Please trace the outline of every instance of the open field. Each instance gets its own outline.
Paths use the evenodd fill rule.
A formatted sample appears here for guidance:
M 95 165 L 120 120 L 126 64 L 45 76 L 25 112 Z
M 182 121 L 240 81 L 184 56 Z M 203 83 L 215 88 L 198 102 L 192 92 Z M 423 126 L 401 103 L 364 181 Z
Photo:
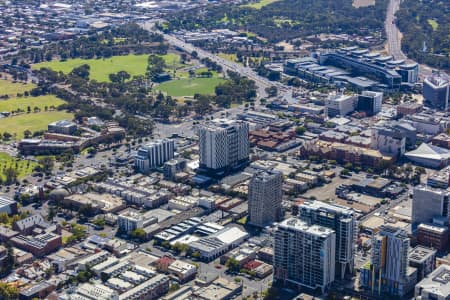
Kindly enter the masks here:
M 220 52 L 220 53 L 217 54 L 217 56 L 223 59 L 225 59 L 233 62 L 237 62 L 237 58 L 236 54 L 229 54 Z
M 131 76 L 144 75 L 146 71 L 148 62 L 148 55 L 134 55 L 130 54 L 125 56 L 114 56 L 110 58 L 102 59 L 72 59 L 65 61 L 57 61 L 45 62 L 33 65 L 33 69 L 39 69 L 44 67 L 52 69 L 56 71 L 61 71 L 66 74 L 70 72 L 75 68 L 87 63 L 90 67 L 90 79 L 102 82 L 109 82 L 109 75 L 122 71 L 128 72 Z M 181 66 L 179 55 L 171 53 L 162 56 L 170 69 L 175 65 L 175 67 Z
M 59 120 L 66 119 L 73 120 L 73 114 L 62 111 L 47 111 L 49 112 L 31 113 L 26 113 L 19 115 L 0 119 L 0 133 L 7 132 L 16 135 L 16 139 L 20 139 L 23 138 L 23 133 L 25 130 L 29 130 L 33 132 L 47 129 L 47 125 L 52 122 Z
M 366 7 L 375 5 L 376 0 L 353 0 L 353 4 L 352 2 L 353 7 L 359 8 L 360 7 Z
M 217 85 L 224 81 L 223 79 L 215 77 L 210 78 L 184 78 L 177 80 L 173 80 L 163 83 L 155 88 L 165 93 L 170 96 L 176 97 L 187 96 L 192 96 L 197 93 L 202 94 L 214 94 L 215 88 Z
M 57 107 L 66 102 L 53 95 L 44 95 L 46 96 L 30 97 L 13 98 L 6 100 L 0 100 L 0 110 L 1 112 L 5 111 L 9 112 L 14 111 L 19 109 L 27 111 L 28 105 L 32 112 L 35 107 L 37 107 L 44 111 L 46 106 L 49 108 L 52 106 Z
M 257 9 L 260 9 L 265 6 L 278 1 L 280 0 L 261 0 L 253 3 L 247 4 L 245 6 Z
M 115 56 L 105 59 L 72 59 L 65 61 L 57 61 L 45 62 L 33 65 L 33 69 L 39 69 L 45 67 L 57 71 L 61 71 L 66 74 L 71 72 L 75 68 L 85 64 L 90 65 L 90 79 L 99 81 L 100 82 L 109 82 L 109 74 L 113 74 L 122 71 L 128 72 L 131 76 L 144 75 L 146 71 L 148 55 L 128 55 L 126 56 Z
M 29 91 L 32 90 L 35 86 L 34 84 L 28 83 L 24 84 L 24 83 L 17 82 L 15 83 L 11 81 L 2 79 L 0 81 L 0 96 L 7 95 L 10 97 L 13 97 L 17 95 L 17 93 L 22 93 L 22 95 L 25 91 Z
M 286 23 L 290 26 L 299 25 L 300 23 L 299 21 L 295 21 L 291 19 L 275 18 L 273 20 L 277 27 L 281 28 L 282 27 L 284 23 Z
M 4 176 L 4 171 L 10 167 L 17 170 L 18 174 L 18 178 L 21 178 L 28 175 L 32 173 L 34 168 L 38 165 L 38 163 L 31 161 L 27 160 L 23 160 L 12 157 L 5 153 L 0 152 L 0 177 L 3 180 L 7 179 L 6 178 L 5 174 Z

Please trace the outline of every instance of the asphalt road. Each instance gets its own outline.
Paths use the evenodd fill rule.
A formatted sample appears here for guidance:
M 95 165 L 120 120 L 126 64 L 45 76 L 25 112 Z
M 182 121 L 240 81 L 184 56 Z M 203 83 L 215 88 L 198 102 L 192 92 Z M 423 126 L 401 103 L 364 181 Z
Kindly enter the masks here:
M 281 92 L 287 92 L 291 88 L 279 82 L 274 82 L 270 81 L 266 78 L 259 76 L 255 71 L 250 68 L 234 62 L 224 59 L 191 44 L 187 43 L 173 35 L 165 34 L 159 31 L 154 28 L 155 20 L 150 22 L 142 23 L 141 27 L 149 31 L 155 32 L 162 35 L 167 42 L 176 47 L 188 53 L 197 52 L 199 58 L 208 58 L 213 61 L 222 66 L 224 71 L 230 70 L 231 71 L 237 72 L 243 76 L 245 76 L 255 81 L 258 89 L 258 93 L 261 98 L 266 97 L 265 88 L 272 86 L 276 86 Z
M 406 60 L 407 59 L 406 55 L 402 52 L 401 47 L 401 34 L 395 23 L 395 13 L 399 10 L 400 4 L 400 0 L 390 0 L 388 7 L 385 24 L 385 28 L 387 36 L 388 48 L 390 54 L 396 59 L 402 59 Z
M 211 53 L 200 48 L 187 43 L 173 35 L 165 34 L 155 29 L 154 25 L 157 20 L 149 22 L 141 23 L 142 28 L 163 35 L 164 39 L 170 44 L 188 53 L 197 52 L 199 58 L 208 58 L 213 61 L 222 66 L 224 71 L 230 70 L 238 73 L 242 76 L 245 76 L 254 81 L 255 81 L 258 96 L 255 102 L 255 108 L 258 109 L 262 103 L 258 101 L 262 98 L 267 97 L 266 88 L 271 86 L 275 86 L 278 88 L 279 94 L 288 94 L 291 88 L 279 82 L 272 82 L 265 78 L 260 76 L 250 68 L 228 60 L 219 57 Z M 187 119 L 182 122 L 175 124 L 156 123 L 155 135 L 161 137 L 168 137 L 174 134 L 176 134 L 189 137 L 195 135 L 194 119 Z M 207 116 L 209 117 L 218 118 L 222 117 L 233 118 L 239 113 L 244 111 L 244 105 L 240 105 L 240 106 L 222 110 Z
M 408 60 L 407 56 L 403 52 L 401 48 L 401 33 L 396 25 L 395 14 L 400 9 L 401 0 L 390 0 L 386 16 L 385 27 L 387 38 L 388 52 L 397 60 Z M 432 69 L 428 66 L 421 64 L 420 66 L 419 75 L 422 80 L 428 76 L 432 74 Z

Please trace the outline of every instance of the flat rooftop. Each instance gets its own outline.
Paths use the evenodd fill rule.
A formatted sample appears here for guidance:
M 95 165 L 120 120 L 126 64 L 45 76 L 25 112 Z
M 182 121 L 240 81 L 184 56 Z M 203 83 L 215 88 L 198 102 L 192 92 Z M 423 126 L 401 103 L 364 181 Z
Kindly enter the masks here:
M 313 200 L 315 201 L 306 201 L 301 205 L 300 206 L 305 208 L 314 209 L 318 210 L 323 209 L 336 212 L 339 212 L 343 214 L 352 214 L 355 212 L 354 211 L 346 207 L 339 205 L 326 203 L 321 201 Z
M 409 254 L 409 260 L 412 261 L 419 263 L 420 263 L 426 260 L 427 258 L 432 257 L 436 254 L 436 250 L 422 246 L 419 245 L 412 249 Z
M 416 290 L 421 289 L 433 294 L 441 296 L 443 300 L 450 295 L 450 266 L 446 265 L 441 265 L 431 273 L 425 278 L 416 285 Z
M 334 231 L 328 228 L 322 226 L 314 225 L 310 226 L 305 222 L 299 219 L 295 218 L 290 218 L 281 222 L 279 225 L 280 228 L 284 228 L 293 230 L 297 231 L 301 231 L 306 233 L 320 237 L 324 237 L 324 238 L 334 233 Z
M 84 194 L 74 194 L 70 196 L 66 197 L 66 199 L 83 204 L 90 204 L 99 208 L 103 210 L 108 211 L 114 209 L 123 205 L 124 201 L 120 197 L 110 194 L 105 193 L 101 194 L 93 193 L 88 193 Z

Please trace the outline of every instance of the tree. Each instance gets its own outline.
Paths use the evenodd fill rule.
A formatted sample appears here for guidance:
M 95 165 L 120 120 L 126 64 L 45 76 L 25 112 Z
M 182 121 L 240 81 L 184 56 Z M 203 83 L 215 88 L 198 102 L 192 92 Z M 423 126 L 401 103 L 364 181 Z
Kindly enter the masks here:
M 256 96 L 256 85 L 254 81 L 242 76 L 235 72 L 227 71 L 227 75 L 231 78 L 225 82 L 220 84 L 216 86 L 215 91 L 216 96 L 215 101 L 218 106 L 225 107 L 230 107 L 231 103 L 242 103 L 245 101 L 253 101 Z
M 72 236 L 70 237 L 70 241 L 72 241 L 79 240 L 85 237 L 86 233 L 86 227 L 75 223 L 72 223 L 71 226 L 71 230 Z
M 157 75 L 163 73 L 166 66 L 164 59 L 162 57 L 155 55 L 150 55 L 148 59 L 147 74 L 147 78 L 151 79 L 153 81 L 155 80 Z
M 144 241 L 146 238 L 146 233 L 142 228 L 138 228 L 132 231 L 131 230 L 130 236 L 131 238 L 141 240 L 139 241 Z
M 197 115 L 204 115 L 208 113 L 212 110 L 212 106 L 210 104 L 211 100 L 212 100 L 210 96 L 206 95 L 195 95 L 196 102 L 194 104 L 194 111 L 195 111 Z
M 331 128 L 335 127 L 334 123 L 330 122 L 325 122 L 325 127 L 327 128 Z
M 298 126 L 295 131 L 296 131 L 296 134 L 300 136 L 304 134 L 306 132 L 306 128 L 302 126 Z
M 87 152 L 92 156 L 93 156 L 97 153 L 97 149 L 93 147 L 90 147 Z
M 450 30 L 450 20 L 448 17 L 448 12 L 450 8 L 450 3 L 447 1 L 439 1 L 435 3 L 431 7 L 421 1 L 405 0 L 396 14 L 396 22 L 403 35 L 402 42 L 402 50 L 410 57 L 418 61 L 437 68 L 450 70 L 450 62 L 449 58 L 450 52 L 450 45 L 447 36 L 440 36 Z
M 40 159 L 39 162 L 42 167 L 42 171 L 46 174 L 50 174 L 52 171 L 54 167 L 54 161 L 53 157 L 47 156 Z
M 27 129 L 27 130 L 24 131 L 24 138 L 30 138 L 32 136 L 32 132 L 31 131 Z
M 277 289 L 274 287 L 272 286 L 270 287 L 262 293 L 263 299 L 267 300 L 271 300 L 278 299 L 279 297 L 279 293 Z
M 6 250 L 6 255 L 3 261 L 2 267 L 0 272 L 2 276 L 5 276 L 9 274 L 12 270 L 14 266 L 14 256 L 13 249 L 9 243 L 10 242 L 6 242 L 5 244 Z
M 103 227 L 105 224 L 106 226 L 106 221 L 104 220 L 106 219 L 98 218 L 94 220 L 93 223 L 94 224 L 98 226 Z
M 171 284 L 169 288 L 169 292 L 173 292 L 179 289 L 180 288 L 179 284 L 175 283 L 173 284 Z
M 345 164 L 344 167 L 344 168 L 349 170 L 353 169 L 353 164 L 349 162 Z
M 340 171 L 340 175 L 347 176 L 351 173 L 350 172 L 348 169 L 344 169 Z
M 109 77 L 111 81 L 111 82 L 115 83 L 119 83 L 121 84 L 125 82 L 126 81 L 131 78 L 130 74 L 125 71 L 119 71 L 118 73 L 114 74 L 110 74 Z
M 74 68 L 70 73 L 70 75 L 74 75 L 76 76 L 84 79 L 87 80 L 89 79 L 90 71 L 90 67 L 88 64 L 84 64 L 79 67 Z
M 231 273 L 232 272 L 236 273 L 240 271 L 240 264 L 237 260 L 233 258 L 229 258 L 225 264 L 225 265 Z
M 88 269 L 84 271 L 81 271 L 77 274 L 76 279 L 79 281 L 77 282 L 85 283 L 83 282 L 88 282 L 93 276 L 94 275 L 91 270 Z
M 419 166 L 414 169 L 420 174 L 426 174 L 426 172 L 425 168 Z
M 266 76 L 270 81 L 279 81 L 281 78 L 281 72 L 275 71 L 269 71 Z
M 265 89 L 266 94 L 267 93 L 269 97 L 273 97 L 277 96 L 278 92 L 278 90 L 276 86 L 270 86 Z
M 187 54 L 186 53 L 182 53 L 180 56 L 180 59 L 183 64 L 184 64 L 187 59 Z
M 53 221 L 53 220 L 56 215 L 56 211 L 54 206 L 52 204 L 50 207 L 49 205 L 48 217 L 47 215 L 47 220 L 52 221 Z
M 8 213 L 4 212 L 3 212 L 1 213 L 0 214 L 0 223 L 3 224 L 8 224 L 9 222 L 9 217 Z
M 161 246 L 167 249 L 171 248 L 170 247 L 170 243 L 167 241 L 163 241 L 161 244 Z
M 176 242 L 171 248 L 174 251 L 179 254 L 180 253 L 188 253 L 190 249 L 190 247 L 188 245 Z
M 46 279 L 50 279 L 50 277 L 54 274 L 54 270 L 53 267 L 51 267 L 47 269 L 43 272 L 45 273 L 45 277 Z
M 391 168 L 393 164 L 392 161 L 383 159 L 375 166 L 375 169 L 377 172 L 384 171 Z
M 12 136 L 13 135 L 8 132 L 4 132 L 3 135 L 3 140 L 5 141 L 9 141 L 11 138 Z
M 30 203 L 31 198 L 30 194 L 26 193 L 24 193 L 20 195 L 19 200 L 22 205 L 26 205 Z
M 4 172 L 4 174 L 6 178 L 6 184 L 9 185 L 16 182 L 17 180 L 18 173 L 17 170 L 11 167 L 8 167 Z
M 4 282 L 0 282 L 0 297 L 1 299 L 10 300 L 18 299 L 19 294 L 19 290 L 14 286 Z
M 78 213 L 80 216 L 81 217 L 85 217 L 85 218 L 93 216 L 95 214 L 96 210 L 90 203 L 89 204 L 85 204 L 80 207 L 78 211 Z

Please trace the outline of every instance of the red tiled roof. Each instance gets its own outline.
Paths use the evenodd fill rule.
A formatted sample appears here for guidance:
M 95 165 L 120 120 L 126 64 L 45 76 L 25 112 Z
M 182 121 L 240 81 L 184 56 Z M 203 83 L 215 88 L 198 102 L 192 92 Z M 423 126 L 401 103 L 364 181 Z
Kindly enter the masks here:
M 253 260 L 251 261 L 250 261 L 245 264 L 244 263 L 244 268 L 248 270 L 253 270 L 260 266 L 262 263 L 262 262 L 254 260 Z

